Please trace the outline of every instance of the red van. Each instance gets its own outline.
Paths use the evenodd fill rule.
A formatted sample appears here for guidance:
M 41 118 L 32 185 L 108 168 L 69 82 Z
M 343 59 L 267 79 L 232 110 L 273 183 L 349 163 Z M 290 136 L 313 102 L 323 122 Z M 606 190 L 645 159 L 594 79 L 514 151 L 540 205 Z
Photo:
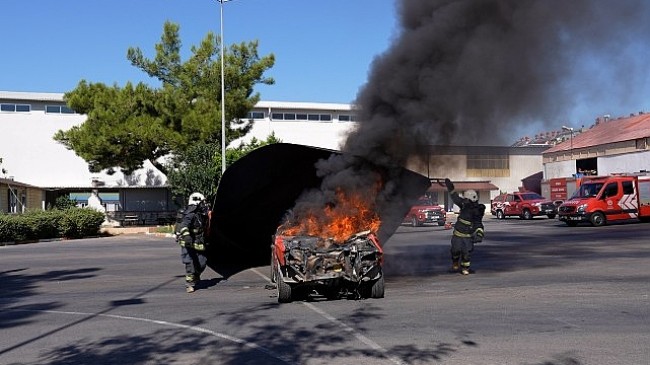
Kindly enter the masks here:
M 619 174 L 610 176 L 588 177 L 583 178 L 579 188 L 570 199 L 560 206 L 558 212 L 560 220 L 565 222 L 569 226 L 575 226 L 579 223 L 584 222 L 590 223 L 594 226 L 602 226 L 611 221 L 638 219 L 642 221 L 650 221 L 650 176 L 626 174 Z

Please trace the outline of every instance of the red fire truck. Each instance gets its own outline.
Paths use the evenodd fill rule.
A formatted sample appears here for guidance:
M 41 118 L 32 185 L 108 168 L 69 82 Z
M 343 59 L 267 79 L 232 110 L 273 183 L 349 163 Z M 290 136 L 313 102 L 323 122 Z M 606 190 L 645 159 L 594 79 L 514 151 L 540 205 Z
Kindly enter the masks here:
M 650 175 L 645 173 L 637 174 L 613 174 L 609 176 L 591 176 L 583 178 L 580 186 L 569 200 L 565 201 L 558 209 L 559 219 L 569 226 L 574 226 L 582 222 L 588 222 L 595 226 L 602 226 L 611 221 L 638 219 L 642 221 L 650 221 Z

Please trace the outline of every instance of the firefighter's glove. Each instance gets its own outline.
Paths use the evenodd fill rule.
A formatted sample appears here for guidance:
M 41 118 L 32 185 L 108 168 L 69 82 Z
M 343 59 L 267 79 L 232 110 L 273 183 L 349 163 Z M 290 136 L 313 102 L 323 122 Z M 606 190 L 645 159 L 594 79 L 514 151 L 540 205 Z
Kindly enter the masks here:
M 184 245 L 186 247 L 192 247 L 193 240 L 191 236 L 192 235 L 186 235 L 182 237 L 181 236 L 182 245 Z
M 472 235 L 472 239 L 474 243 L 477 243 L 482 242 L 482 241 L 484 237 L 484 230 L 481 228 L 477 228 Z
M 445 180 L 445 184 L 449 192 L 453 192 L 454 190 L 454 185 L 451 181 L 450 179 L 446 178 Z

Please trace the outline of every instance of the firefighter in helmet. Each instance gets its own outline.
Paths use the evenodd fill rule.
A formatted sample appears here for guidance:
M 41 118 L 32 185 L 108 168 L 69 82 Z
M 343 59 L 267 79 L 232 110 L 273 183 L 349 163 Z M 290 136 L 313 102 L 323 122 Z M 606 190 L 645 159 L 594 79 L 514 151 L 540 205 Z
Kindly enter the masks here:
M 484 227 L 482 221 L 485 210 L 485 205 L 478 203 L 478 195 L 476 191 L 472 190 L 467 190 L 461 195 L 455 191 L 454 185 L 449 179 L 445 179 L 445 184 L 449 192 L 454 203 L 460 208 L 460 212 L 456 221 L 451 242 L 452 272 L 458 272 L 460 268 L 460 273 L 467 276 L 470 272 L 470 259 L 475 243 L 481 242 L 484 236 Z
M 185 266 L 185 275 L 186 291 L 190 293 L 194 292 L 200 280 L 200 276 L 205 269 L 207 264 L 207 259 L 205 253 L 207 243 L 204 236 L 208 222 L 209 214 L 209 208 L 203 194 L 194 192 L 190 196 L 186 208 L 180 212 L 176 225 L 176 236 L 177 241 L 181 247 L 181 257 L 182 261 Z

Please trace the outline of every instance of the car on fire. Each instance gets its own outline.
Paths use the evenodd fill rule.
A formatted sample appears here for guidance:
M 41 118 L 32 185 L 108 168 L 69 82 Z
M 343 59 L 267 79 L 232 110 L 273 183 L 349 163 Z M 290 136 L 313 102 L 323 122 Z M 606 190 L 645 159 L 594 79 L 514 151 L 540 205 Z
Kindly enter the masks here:
M 271 281 L 276 283 L 279 303 L 286 303 L 306 297 L 313 290 L 329 299 L 336 299 L 343 295 L 350 295 L 356 298 L 384 298 L 384 278 L 382 269 L 383 259 L 383 251 L 376 235 L 370 231 L 364 231 L 353 235 L 343 242 L 337 242 L 330 238 L 326 238 L 310 236 L 290 236 L 284 235 L 279 232 L 274 236 L 271 257 Z
M 436 223 L 440 226 L 444 226 L 446 222 L 446 212 L 440 205 L 436 204 L 429 198 L 425 196 L 418 199 L 417 203 L 411 207 L 404 219 L 403 224 L 409 224 L 414 227 L 421 226 L 426 223 Z
M 517 216 L 522 219 L 531 219 L 536 216 L 546 215 L 550 219 L 554 219 L 557 214 L 557 205 L 552 201 L 534 192 L 516 192 L 510 193 L 500 194 L 491 201 L 491 213 L 499 219 L 504 219 L 509 216 Z

